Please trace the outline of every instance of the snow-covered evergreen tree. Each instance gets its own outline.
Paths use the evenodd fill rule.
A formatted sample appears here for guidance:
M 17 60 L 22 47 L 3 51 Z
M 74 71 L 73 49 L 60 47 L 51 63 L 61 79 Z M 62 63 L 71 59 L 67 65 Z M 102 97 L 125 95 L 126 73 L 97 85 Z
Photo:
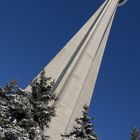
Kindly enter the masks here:
M 45 124 L 48 128 L 51 117 L 55 116 L 55 111 L 54 107 L 50 106 L 49 103 L 54 100 L 55 100 L 55 97 L 51 92 L 54 82 L 50 83 L 47 82 L 50 81 L 50 78 L 45 78 L 45 74 L 43 70 L 39 78 L 33 81 L 31 85 L 32 88 L 31 93 L 29 93 L 25 91 L 20 88 L 19 87 L 15 81 L 13 81 L 9 84 L 7 84 L 4 88 L 0 88 L 0 140 L 44 140 L 45 138 L 43 135 L 43 127 Z
M 91 119 L 88 115 L 88 106 L 86 105 L 83 107 L 82 116 L 81 118 L 78 118 L 75 120 L 76 122 L 75 126 L 74 126 L 72 131 L 68 134 L 66 134 L 62 135 L 62 140 L 100 140 L 97 137 L 95 132 L 93 128 L 93 124 L 91 123 Z
M 136 128 L 135 127 L 132 131 L 131 136 L 131 140 L 140 140 L 140 131 Z
M 54 116 L 55 116 L 55 109 L 54 107 L 49 105 L 51 101 L 57 100 L 56 99 L 55 95 L 51 93 L 51 89 L 53 88 L 54 82 L 55 81 L 51 82 L 50 83 L 51 78 L 46 78 L 45 75 L 45 71 L 42 71 L 40 75 L 40 78 L 33 81 L 31 85 L 32 89 L 32 94 L 33 100 L 32 104 L 33 104 L 35 111 L 34 109 L 34 113 L 35 117 L 34 115 L 35 120 L 39 123 L 40 126 L 43 130 L 43 126 L 46 125 L 46 127 L 49 127 L 48 123 L 51 121 L 51 117 Z

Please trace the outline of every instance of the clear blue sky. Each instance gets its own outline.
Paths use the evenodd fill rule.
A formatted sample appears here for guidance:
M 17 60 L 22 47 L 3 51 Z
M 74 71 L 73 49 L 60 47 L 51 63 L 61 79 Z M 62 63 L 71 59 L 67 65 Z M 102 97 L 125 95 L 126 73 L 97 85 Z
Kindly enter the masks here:
M 5 83 L 14 79 L 18 80 L 21 87 L 25 88 L 28 84 L 53 57 L 80 28 L 89 18 L 101 4 L 105 0 L 30 0 L 1 0 L 0 3 L 0 85 L 4 85 Z M 96 86 L 93 99 L 91 105 L 90 114 L 95 117 L 95 124 L 97 133 L 101 140 L 129 140 L 131 129 L 135 126 L 140 127 L 140 111 L 139 107 L 140 93 L 140 20 L 140 0 L 130 0 L 125 6 L 118 8 L 112 28 L 105 53 Z

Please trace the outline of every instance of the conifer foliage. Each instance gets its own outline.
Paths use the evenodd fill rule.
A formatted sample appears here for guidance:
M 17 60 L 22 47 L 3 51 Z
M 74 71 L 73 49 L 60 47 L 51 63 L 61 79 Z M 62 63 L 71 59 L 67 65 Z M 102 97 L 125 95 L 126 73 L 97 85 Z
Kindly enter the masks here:
M 91 124 L 91 119 L 88 115 L 88 106 L 86 105 L 83 107 L 82 116 L 81 118 L 76 118 L 76 125 L 74 126 L 72 131 L 68 134 L 62 135 L 62 140 L 100 140 L 97 137 L 95 132 L 94 131 L 92 122 Z
M 135 127 L 132 131 L 131 136 L 131 140 L 140 140 L 140 131 L 136 128 Z
M 48 128 L 49 126 L 49 122 L 51 121 L 51 117 L 55 116 L 55 108 L 49 105 L 51 101 L 55 100 L 55 96 L 50 92 L 53 87 L 54 82 L 48 83 L 49 80 L 50 82 L 50 78 L 46 78 L 45 76 L 45 72 L 43 70 L 39 78 L 33 81 L 31 85 L 31 89 L 32 89 L 30 93 L 21 89 L 17 84 L 16 81 L 12 81 L 11 83 L 6 85 L 4 88 L 0 88 L 0 140 L 43 140 L 48 139 L 48 137 L 44 137 L 43 134 L 43 127 L 45 124 Z

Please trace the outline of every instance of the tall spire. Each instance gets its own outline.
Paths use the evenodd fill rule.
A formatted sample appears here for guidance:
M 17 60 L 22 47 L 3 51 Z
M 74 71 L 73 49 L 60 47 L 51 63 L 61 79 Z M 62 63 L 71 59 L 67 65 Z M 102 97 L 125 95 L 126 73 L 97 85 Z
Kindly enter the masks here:
M 118 5 L 122 5 L 126 0 L 106 0 L 96 12 L 68 43 L 64 47 L 44 69 L 47 77 L 51 77 L 56 80 L 56 82 L 53 91 L 58 97 L 58 101 L 54 103 L 56 106 L 56 117 L 53 118 L 50 124 L 50 129 L 45 129 L 44 133 L 50 136 L 52 140 L 61 140 L 61 134 L 70 130 L 73 126 L 75 118 L 81 116 L 81 112 L 82 108 L 85 104 L 89 105 L 90 103 L 96 80 L 107 41 L 113 20 Z M 30 87 L 27 87 L 27 90 L 30 90 Z

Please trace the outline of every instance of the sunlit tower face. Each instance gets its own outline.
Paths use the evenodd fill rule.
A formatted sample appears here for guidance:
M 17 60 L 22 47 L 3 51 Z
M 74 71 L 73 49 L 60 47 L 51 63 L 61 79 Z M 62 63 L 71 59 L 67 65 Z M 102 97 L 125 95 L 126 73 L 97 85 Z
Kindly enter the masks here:
M 55 101 L 53 105 L 55 105 L 56 109 L 56 117 L 52 118 L 49 128 L 44 128 L 44 135 L 49 135 L 51 138 L 51 140 L 62 140 L 61 134 L 68 132 L 72 129 L 75 122 L 75 118 L 81 117 L 82 113 L 81 111 L 84 105 L 90 105 L 90 104 L 95 86 L 96 81 L 100 67 L 104 52 L 111 28 L 115 14 L 117 10 L 117 6 L 123 5 L 128 0 L 104 0 L 104 2 L 99 8 L 83 26 L 62 49 L 51 61 L 44 69 L 46 77 L 51 77 L 56 80 L 52 93 L 53 93 L 58 97 L 58 101 Z M 30 92 L 30 86 L 25 89 Z

